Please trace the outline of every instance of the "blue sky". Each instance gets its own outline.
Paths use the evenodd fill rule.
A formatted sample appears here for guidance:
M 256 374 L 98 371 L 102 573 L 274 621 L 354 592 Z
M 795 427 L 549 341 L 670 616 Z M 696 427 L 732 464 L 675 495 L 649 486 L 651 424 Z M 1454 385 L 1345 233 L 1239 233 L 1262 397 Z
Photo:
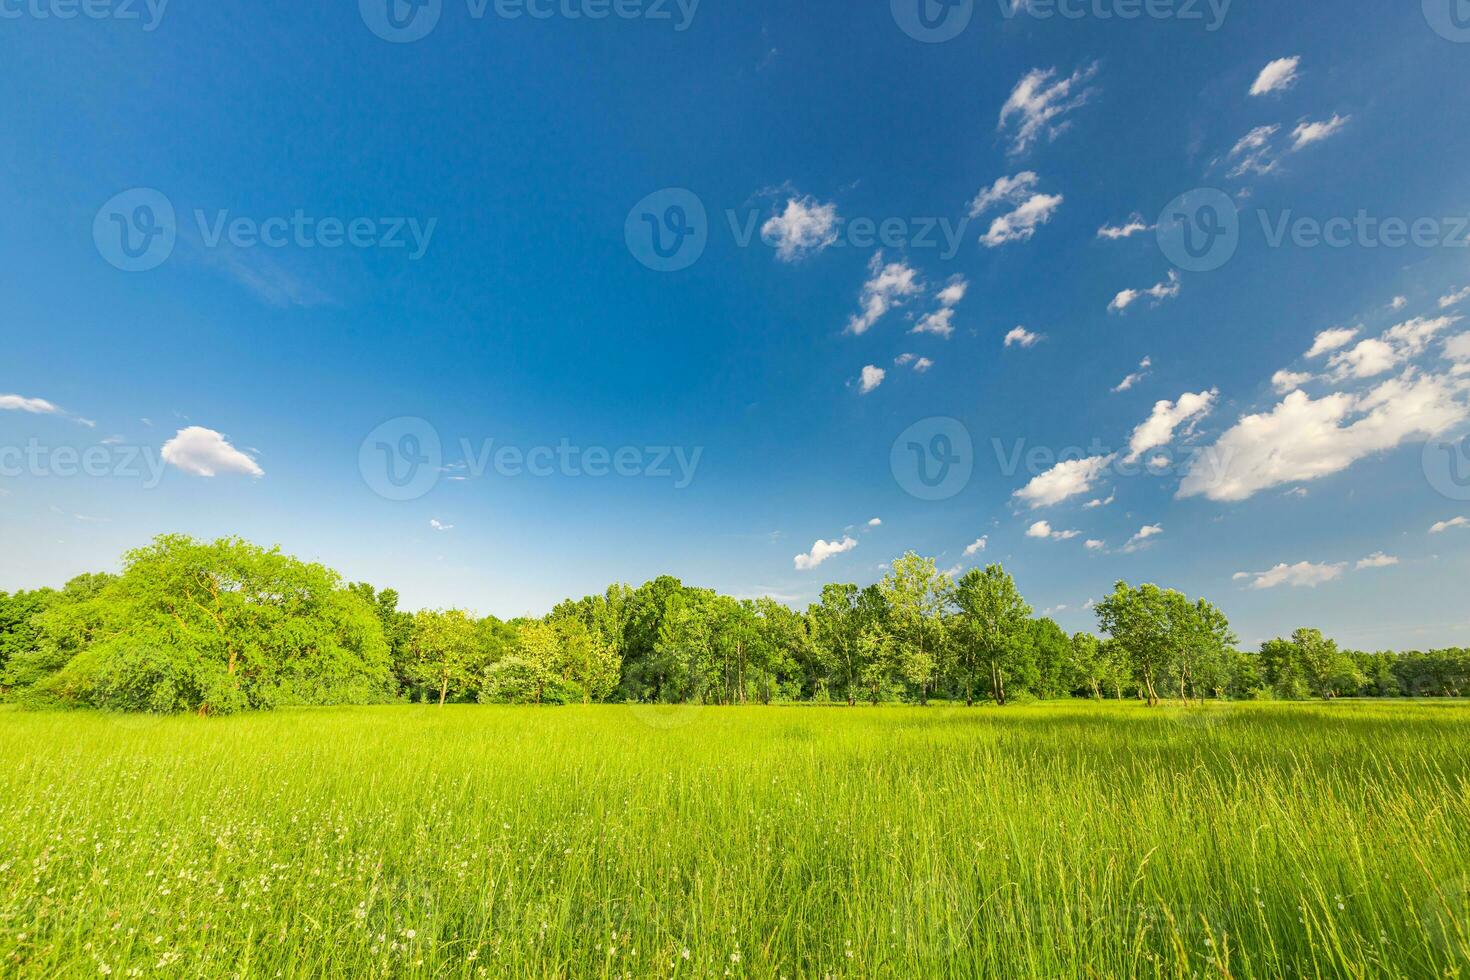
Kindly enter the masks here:
M 59 18 L 66 0 L 26 0 L 0 9 L 0 133 L 0 330 L 0 589 L 60 583 L 166 531 L 251 537 L 401 591 L 407 605 L 459 605 L 504 616 L 544 612 L 558 599 L 667 573 L 739 595 L 771 594 L 802 605 L 828 580 L 870 582 L 905 548 L 937 556 L 944 569 L 1002 560 L 1035 606 L 1078 630 L 1115 579 L 1152 580 L 1218 601 L 1248 644 L 1308 624 L 1364 649 L 1465 643 L 1470 497 L 1448 468 L 1467 431 L 1470 179 L 1470 39 L 1445 3 L 1313 5 L 1156 3 L 1161 16 L 1124 19 L 1130 0 L 1004 10 L 1007 0 L 929 6 L 929 41 L 909 1 L 625 3 L 600 19 L 598 0 L 562 0 L 515 19 L 456 0 L 393 11 L 420 39 L 393 38 L 382 3 L 98 5 L 98 17 Z M 541 477 L 482 454 L 562 446 L 625 451 L 622 475 L 558 461 Z M 912 469 L 937 447 L 960 468 L 936 495 Z M 661 229 L 677 270 L 660 270 L 647 222 Z M 1193 259 L 1177 246 L 1186 227 L 1217 247 Z M 384 479 L 390 460 L 419 481 L 399 491 Z M 1341 247 L 1317 242 L 1313 225 L 1334 220 Z M 131 272 L 121 233 L 145 250 Z M 66 463 L 91 448 L 91 476 Z M 1391 219 L 1419 232 L 1396 244 Z

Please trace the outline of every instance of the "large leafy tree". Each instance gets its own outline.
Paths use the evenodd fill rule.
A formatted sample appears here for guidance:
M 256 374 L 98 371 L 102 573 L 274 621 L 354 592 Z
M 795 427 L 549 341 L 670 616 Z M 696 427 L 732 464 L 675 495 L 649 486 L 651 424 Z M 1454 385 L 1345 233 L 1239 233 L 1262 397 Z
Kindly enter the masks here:
M 1164 591 L 1153 585 L 1147 584 L 1134 588 L 1119 580 L 1113 593 L 1096 605 L 1096 613 L 1101 630 L 1111 636 L 1126 657 L 1134 680 L 1151 707 L 1160 703 L 1159 689 L 1170 663 L 1170 621 Z
M 410 675 L 431 691 L 441 707 L 451 698 L 466 694 L 472 689 L 483 667 L 483 648 L 474 618 L 464 610 L 423 610 L 415 615 L 410 643 Z
M 967 705 L 973 705 L 976 678 L 983 672 L 988 675 L 990 692 L 997 704 L 1004 705 L 1007 699 L 1006 678 L 1017 669 L 1025 650 L 1024 637 L 1032 610 L 1021 596 L 1012 577 L 997 563 L 983 569 L 972 569 L 961 578 L 954 592 L 954 601 L 960 612 L 959 622 L 958 667 Z
M 387 645 L 373 608 L 343 586 L 335 572 L 235 538 L 201 543 L 183 535 L 168 535 L 125 555 L 123 575 L 86 583 L 86 598 L 52 605 L 38 617 L 37 657 L 62 665 L 50 675 L 32 680 L 39 692 L 61 701 L 130 710 L 220 713 L 284 704 L 361 702 L 387 699 L 392 688 Z
M 899 669 L 904 678 L 918 689 L 921 704 L 927 704 L 928 695 L 943 668 L 945 616 L 950 606 L 954 589 L 952 579 L 937 570 L 934 560 L 910 552 L 895 560 L 880 585 L 888 610 L 894 640 L 899 653 Z

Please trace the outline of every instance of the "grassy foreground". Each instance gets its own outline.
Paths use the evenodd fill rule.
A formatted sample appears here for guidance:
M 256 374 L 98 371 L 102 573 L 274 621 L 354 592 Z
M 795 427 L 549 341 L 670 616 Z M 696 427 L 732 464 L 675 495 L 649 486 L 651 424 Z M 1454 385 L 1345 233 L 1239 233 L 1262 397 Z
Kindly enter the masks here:
M 530 709 L 462 707 L 317 710 L 208 720 L 0 713 L 0 975 L 51 976 L 1036 976 L 1470 976 L 1470 707 L 1448 704 L 1239 705 L 1189 709 L 1086 703 L 993 709 Z

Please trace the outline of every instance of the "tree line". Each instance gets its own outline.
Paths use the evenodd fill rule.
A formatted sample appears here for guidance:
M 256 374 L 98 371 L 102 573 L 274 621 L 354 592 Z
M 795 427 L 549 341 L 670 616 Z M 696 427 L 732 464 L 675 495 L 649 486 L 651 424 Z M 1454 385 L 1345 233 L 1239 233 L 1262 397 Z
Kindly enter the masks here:
M 1470 649 L 1369 653 L 1342 649 L 1316 629 L 1303 629 L 1245 652 L 1216 605 L 1150 584 L 1121 583 L 1094 608 L 1099 632 L 1068 634 L 1050 618 L 1034 615 L 1011 577 L 998 563 L 953 577 L 938 570 L 933 559 L 906 553 L 873 585 L 829 584 L 804 612 L 769 599 L 737 599 L 662 576 L 637 587 L 615 585 L 598 595 L 563 601 L 544 617 L 500 620 L 453 609 L 404 612 L 394 590 L 345 581 L 331 569 L 233 538 L 207 542 L 167 534 L 124 556 L 121 574 L 83 574 L 62 588 L 0 593 L 0 698 L 23 705 L 169 713 L 221 714 L 291 705 L 450 702 L 557 704 L 603 702 L 738 704 L 804 701 L 843 704 L 1011 701 L 1065 698 L 1168 700 L 1370 697 L 1460 697 L 1470 694 Z

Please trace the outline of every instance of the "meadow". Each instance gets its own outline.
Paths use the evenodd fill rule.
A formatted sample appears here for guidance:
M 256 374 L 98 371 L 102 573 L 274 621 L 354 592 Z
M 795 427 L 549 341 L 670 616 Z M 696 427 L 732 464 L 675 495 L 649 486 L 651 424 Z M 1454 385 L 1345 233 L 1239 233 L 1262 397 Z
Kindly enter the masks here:
M 1075 702 L 990 708 L 436 707 L 326 708 L 209 718 L 0 711 L 0 975 L 27 977 L 514 977 L 575 976 L 1428 977 L 1470 975 L 1470 705 L 1426 702 L 1177 706 Z

